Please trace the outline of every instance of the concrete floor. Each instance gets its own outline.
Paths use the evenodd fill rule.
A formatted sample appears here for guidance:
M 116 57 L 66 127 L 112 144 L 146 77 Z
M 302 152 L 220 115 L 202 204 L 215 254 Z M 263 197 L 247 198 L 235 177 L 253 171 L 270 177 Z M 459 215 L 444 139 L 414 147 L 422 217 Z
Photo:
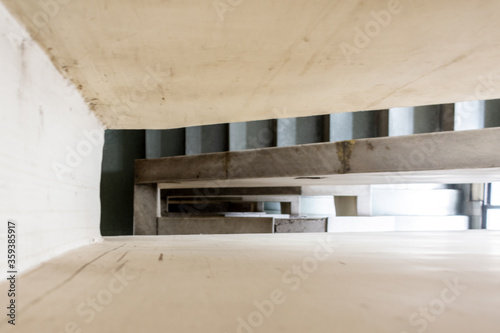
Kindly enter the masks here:
M 191 332 L 379 332 L 383 333 L 420 332 L 498 332 L 500 325 L 500 232 L 469 231 L 440 233 L 283 234 L 199 236 L 119 237 L 106 238 L 104 242 L 80 248 L 48 262 L 21 277 L 18 287 L 18 316 L 16 328 L 7 324 L 5 319 L 0 322 L 0 332 Z M 6 293 L 0 292 L 0 304 L 7 304 Z M 7 290 L 7 284 L 2 283 L 0 290 Z

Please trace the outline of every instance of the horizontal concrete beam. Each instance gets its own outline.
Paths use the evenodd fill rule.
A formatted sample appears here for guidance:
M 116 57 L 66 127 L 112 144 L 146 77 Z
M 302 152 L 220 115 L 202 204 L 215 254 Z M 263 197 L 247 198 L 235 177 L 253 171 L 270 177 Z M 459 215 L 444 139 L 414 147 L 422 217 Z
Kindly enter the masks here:
M 497 65 L 500 54 L 500 44 L 492 41 L 500 40 L 500 2 L 496 0 L 449 0 L 431 1 L 365 0 L 333 1 L 329 0 L 165 1 L 107 0 L 104 8 L 102 0 L 71 1 L 1 0 L 48 54 L 58 70 L 75 85 L 106 127 L 117 129 L 162 129 L 221 123 L 228 123 L 277 118 L 300 117 L 343 112 L 446 103 L 469 100 L 500 98 Z M 458 19 L 466 12 L 468 19 Z
M 255 187 L 251 188 L 245 187 L 247 188 L 204 188 L 182 189 L 170 189 L 162 190 L 161 193 L 162 198 L 169 197 L 186 197 L 194 196 L 192 197 L 203 196 L 246 196 L 279 195 L 301 195 L 302 193 L 301 187 Z
M 200 234 L 238 234 L 261 233 L 274 233 L 274 219 L 271 217 L 247 217 L 243 218 L 237 217 L 189 217 L 185 218 L 169 217 L 158 218 L 158 235 L 177 235 Z
M 323 218 L 293 218 L 279 219 L 275 219 L 275 232 L 280 233 L 316 233 L 327 232 L 328 228 L 328 218 L 327 217 Z
M 136 160 L 136 184 L 157 183 L 165 183 L 172 187 L 232 187 L 235 180 L 253 180 L 252 186 L 314 185 L 329 184 L 328 179 L 332 176 L 368 176 L 363 183 L 397 183 L 402 175 L 418 176 L 421 171 L 427 178 L 442 174 L 448 170 L 459 170 L 451 181 L 460 182 L 462 170 L 476 180 L 486 171 L 500 168 L 500 154 L 498 147 L 500 140 L 500 127 L 470 131 L 433 133 L 398 137 L 390 137 L 354 140 L 332 143 L 324 143 L 286 147 L 269 148 L 235 152 L 219 153 L 148 160 Z M 272 182 L 259 183 L 254 180 L 274 179 Z M 241 181 L 238 186 L 246 186 Z M 280 182 L 285 177 L 285 182 Z

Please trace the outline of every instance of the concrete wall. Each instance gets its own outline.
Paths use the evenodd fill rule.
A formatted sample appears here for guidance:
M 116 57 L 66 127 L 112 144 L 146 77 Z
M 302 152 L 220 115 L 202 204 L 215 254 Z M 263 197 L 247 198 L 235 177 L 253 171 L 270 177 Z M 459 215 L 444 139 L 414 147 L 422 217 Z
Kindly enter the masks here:
M 99 197 L 100 166 L 101 160 L 103 127 L 76 90 L 56 69 L 43 51 L 13 19 L 1 4 L 0 7 L 0 131 L 0 238 L 1 250 L 0 271 L 5 272 L 5 239 L 8 219 L 16 221 L 18 228 L 18 268 L 21 272 L 67 250 L 100 240 L 99 223 L 100 210 Z
M 147 137 L 144 130 L 106 130 L 105 137 L 105 142 L 103 154 L 101 190 L 100 194 L 101 198 L 101 231 L 103 236 L 128 235 L 132 235 L 133 231 L 133 209 L 134 187 L 134 160 L 146 158 L 146 143 Z

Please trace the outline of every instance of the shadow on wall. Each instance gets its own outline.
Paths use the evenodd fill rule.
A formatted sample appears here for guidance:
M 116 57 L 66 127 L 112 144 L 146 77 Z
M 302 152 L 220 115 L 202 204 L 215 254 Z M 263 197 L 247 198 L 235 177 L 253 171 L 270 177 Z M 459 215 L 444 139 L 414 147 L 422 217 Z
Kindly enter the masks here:
M 101 200 L 101 232 L 103 236 L 129 235 L 133 235 L 133 200 L 134 178 L 134 160 L 145 158 L 145 130 L 106 130 L 103 156 L 100 192 Z

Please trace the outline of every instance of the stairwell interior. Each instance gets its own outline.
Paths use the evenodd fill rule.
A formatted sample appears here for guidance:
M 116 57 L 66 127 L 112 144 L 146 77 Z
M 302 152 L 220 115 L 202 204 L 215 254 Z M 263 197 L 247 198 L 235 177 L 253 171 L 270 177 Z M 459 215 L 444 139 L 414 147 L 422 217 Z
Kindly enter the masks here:
M 144 158 L 151 159 L 176 156 L 190 156 L 210 153 L 287 146 L 368 138 L 407 136 L 425 133 L 481 129 L 500 126 L 500 100 L 487 100 L 415 107 L 396 108 L 385 110 L 344 113 L 296 118 L 287 118 L 162 130 L 131 131 L 127 130 L 107 130 L 104 153 L 101 197 L 104 203 L 101 224 L 103 233 L 111 235 L 126 234 L 132 230 L 133 216 L 131 210 L 124 212 L 119 202 L 133 202 L 131 159 Z M 310 226 L 299 229 L 311 232 L 321 230 L 332 232 L 371 231 L 399 231 L 460 230 L 489 228 L 494 229 L 495 222 L 487 223 L 488 215 L 483 212 L 488 184 L 447 184 L 442 182 L 422 184 L 392 184 L 389 179 L 386 184 L 328 186 L 329 192 L 322 195 L 290 195 L 284 203 L 271 196 L 238 197 L 197 195 L 193 193 L 179 197 L 171 197 L 167 208 L 162 216 L 182 216 L 186 219 L 202 216 L 263 216 L 281 218 L 328 218 L 327 228 Z M 116 178 L 107 169 L 120 169 L 126 179 Z M 286 108 L 275 112 L 286 116 Z M 293 202 L 293 212 L 285 203 Z M 185 232 L 198 233 L 195 228 Z

